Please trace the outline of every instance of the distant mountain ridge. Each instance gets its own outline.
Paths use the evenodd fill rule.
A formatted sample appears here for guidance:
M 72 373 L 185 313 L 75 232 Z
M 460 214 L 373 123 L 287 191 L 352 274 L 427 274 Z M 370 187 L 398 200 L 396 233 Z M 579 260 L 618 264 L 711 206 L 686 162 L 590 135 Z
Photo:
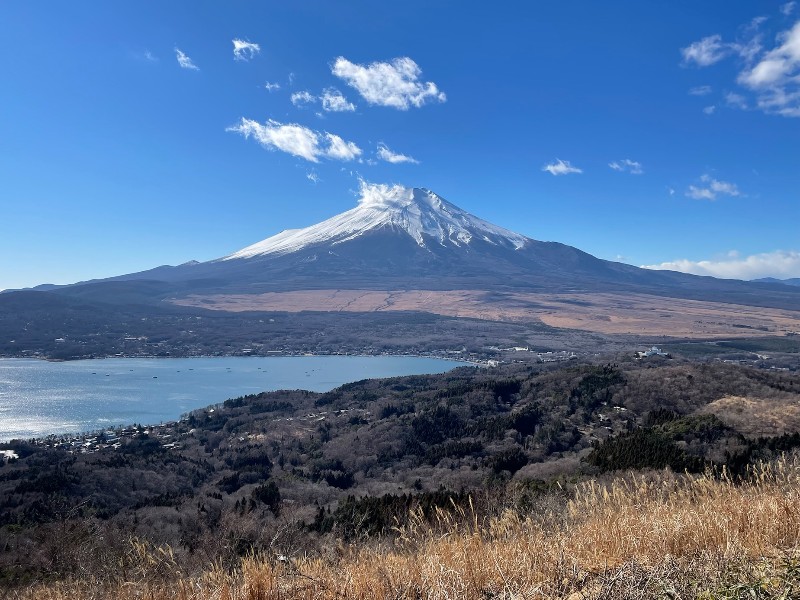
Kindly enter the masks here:
M 785 285 L 800 286 L 800 278 L 779 279 L 770 277 L 752 280 L 752 281 L 762 283 L 776 283 Z

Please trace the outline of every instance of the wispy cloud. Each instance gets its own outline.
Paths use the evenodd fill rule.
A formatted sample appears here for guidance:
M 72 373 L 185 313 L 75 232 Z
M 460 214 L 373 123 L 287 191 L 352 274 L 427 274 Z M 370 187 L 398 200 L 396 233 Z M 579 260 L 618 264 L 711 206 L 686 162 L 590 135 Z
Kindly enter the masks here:
M 266 123 L 262 124 L 250 119 L 242 118 L 238 124 L 228 127 L 226 131 L 238 133 L 247 138 L 253 137 L 259 144 L 270 150 L 279 150 L 315 163 L 324 158 L 346 161 L 354 160 L 362 154 L 362 150 L 354 143 L 343 140 L 340 136 L 326 132 L 318 132 L 298 124 L 284 124 L 270 119 Z
M 619 161 L 614 161 L 609 163 L 609 167 L 613 170 L 621 172 L 625 172 L 636 175 L 643 174 L 644 172 L 641 163 L 628 159 L 624 159 Z
M 704 96 L 710 94 L 712 91 L 712 87 L 708 85 L 702 85 L 704 86 L 699 86 L 691 88 L 688 93 L 691 95 L 700 96 Z
M 271 92 L 281 89 L 281 85 L 279 83 L 273 82 L 267 82 L 264 84 L 264 88 Z
M 407 163 L 417 164 L 420 162 L 413 158 L 413 157 L 391 151 L 382 141 L 378 146 L 377 156 L 384 161 L 394 164 Z
M 765 54 L 755 66 L 742 72 L 739 77 L 739 81 L 748 87 L 756 89 L 774 86 L 785 83 L 788 78 L 794 76 L 800 62 L 800 21 L 798 21 L 791 30 L 783 32 L 778 36 L 779 45 Z
M 782 116 L 800 118 L 800 89 L 787 90 L 786 88 L 777 87 L 772 89 L 758 97 L 757 102 L 758 108 L 769 114 L 777 114 Z
M 323 110 L 330 112 L 352 112 L 356 109 L 355 105 L 347 100 L 340 91 L 334 88 L 326 88 L 320 98 L 321 100 Z
M 718 259 L 694 261 L 687 259 L 682 259 L 651 265 L 642 265 L 643 268 L 659 270 L 670 270 L 699 275 L 712 276 L 722 278 L 743 279 L 747 280 L 768 277 L 773 277 L 781 279 L 800 277 L 800 252 L 777 250 L 776 251 L 745 256 L 741 256 L 738 252 L 733 251 Z
M 716 34 L 705 37 L 680 50 L 684 65 L 694 64 L 700 67 L 708 67 L 730 56 L 737 56 L 751 63 L 762 49 L 762 40 L 761 25 L 767 21 L 767 17 L 757 16 L 748 23 L 739 28 L 741 39 L 731 42 L 723 41 L 721 34 Z M 709 86 L 701 86 L 692 90 L 704 91 Z M 701 93 L 697 95 L 705 95 Z
M 306 178 L 310 181 L 315 185 L 321 180 L 317 173 L 313 171 L 306 173 Z
M 142 61 L 152 63 L 159 63 L 159 58 L 153 53 L 149 49 L 145 49 L 141 51 L 132 51 L 128 54 L 131 58 L 137 61 Z
M 762 25 L 768 20 L 761 15 L 739 28 L 740 40 L 726 43 L 719 34 L 708 36 L 681 50 L 684 64 L 695 64 L 701 67 L 708 67 L 730 56 L 735 57 L 740 63 L 740 69 L 736 82 L 747 92 L 747 96 L 730 92 L 726 96 L 726 106 L 741 109 L 755 108 L 769 114 L 774 114 L 790 117 L 800 117 L 800 21 L 796 21 L 792 27 L 777 34 L 772 47 L 765 47 Z M 787 17 L 796 9 L 794 1 L 781 6 L 781 12 Z
M 724 98 L 727 106 L 733 108 L 741 110 L 747 110 L 749 107 L 746 99 L 743 95 L 731 92 L 725 94 Z
M 545 165 L 542 170 L 550 173 L 555 176 L 571 174 L 579 174 L 583 172 L 582 169 L 572 166 L 569 161 L 565 161 L 557 158 L 555 162 Z
M 261 49 L 259 44 L 239 39 L 232 39 L 233 47 L 234 60 L 241 61 L 248 61 L 250 60 L 260 53 Z
M 780 33 L 777 37 L 777 46 L 763 54 L 755 65 L 742 71 L 738 78 L 738 82 L 756 93 L 756 104 L 762 111 L 792 117 L 800 117 L 800 21 L 797 21 L 791 29 Z
M 708 36 L 680 50 L 685 64 L 689 64 L 694 63 L 699 66 L 703 67 L 715 64 L 730 54 L 731 50 L 730 46 L 722 42 L 721 35 L 717 34 Z
M 355 64 L 340 55 L 332 66 L 332 73 L 354 88 L 370 104 L 391 107 L 402 110 L 408 110 L 411 106 L 419 107 L 431 101 L 438 102 L 446 102 L 446 95 L 432 82 L 419 82 L 421 70 L 415 61 L 407 57 L 396 58 L 389 62 L 374 62 L 367 65 Z
M 359 176 L 359 193 L 358 204 L 362 206 L 379 205 L 383 205 L 407 198 L 411 192 L 410 189 L 398 184 L 383 184 L 367 182 Z
M 181 68 L 199 71 L 199 67 L 195 65 L 191 58 L 178 48 L 176 46 L 175 50 L 176 56 L 177 61 Z
M 313 103 L 317 101 L 317 97 L 313 95 L 307 91 L 299 91 L 291 94 L 290 99 L 293 104 L 298 107 L 307 104 Z
M 706 173 L 700 177 L 701 184 L 697 186 L 693 185 L 689 186 L 685 196 L 695 199 L 704 200 L 715 200 L 720 196 L 737 196 L 741 195 L 737 185 L 732 183 L 718 180 L 713 178 Z
M 326 88 L 320 96 L 313 95 L 308 90 L 299 91 L 291 94 L 290 99 L 293 104 L 298 107 L 302 107 L 309 104 L 320 102 L 325 112 L 350 112 L 355 111 L 355 105 L 351 103 L 344 97 L 340 91 L 334 88 Z M 323 117 L 323 113 L 317 113 L 317 116 Z
M 326 133 L 324 135 L 328 142 L 328 147 L 324 154 L 328 157 L 345 161 L 353 160 L 362 154 L 362 150 L 353 142 L 347 142 L 337 135 Z
M 710 105 L 703 108 L 703 113 L 707 115 L 711 115 L 715 113 L 716 109 L 716 105 Z

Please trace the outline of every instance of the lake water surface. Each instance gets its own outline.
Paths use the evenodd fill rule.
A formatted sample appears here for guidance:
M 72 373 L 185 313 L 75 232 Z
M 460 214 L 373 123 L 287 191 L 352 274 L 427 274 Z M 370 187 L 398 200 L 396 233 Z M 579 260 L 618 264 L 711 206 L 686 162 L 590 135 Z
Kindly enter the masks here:
M 321 392 L 361 379 L 444 372 L 465 363 L 438 359 L 400 356 L 304 356 L 300 357 L 227 357 L 162 359 L 118 358 L 61 362 L 49 362 L 31 359 L 0 359 L 0 441 L 94 430 L 133 423 L 152 424 L 175 420 L 183 413 L 241 395 L 280 389 L 304 389 Z

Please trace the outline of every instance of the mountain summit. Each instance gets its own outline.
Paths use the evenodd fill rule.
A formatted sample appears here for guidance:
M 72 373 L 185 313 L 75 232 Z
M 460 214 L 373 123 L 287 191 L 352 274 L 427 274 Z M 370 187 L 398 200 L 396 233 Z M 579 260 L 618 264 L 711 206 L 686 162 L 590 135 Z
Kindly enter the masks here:
M 557 280 L 573 287 L 576 276 L 614 280 L 621 273 L 640 271 L 634 267 L 603 261 L 569 246 L 553 242 L 541 242 L 490 223 L 467 212 L 428 189 L 363 183 L 357 206 L 322 222 L 302 229 L 287 230 L 219 259 L 187 269 L 176 268 L 172 273 L 161 272 L 158 276 L 224 279 L 235 286 L 247 285 L 247 289 L 317 289 L 321 286 L 339 288 L 420 289 L 453 289 L 552 285 Z
M 370 184 L 362 183 L 358 206 L 308 228 L 287 230 L 236 252 L 222 259 L 227 260 L 294 253 L 321 244 L 328 244 L 333 247 L 369 233 L 381 231 L 408 234 L 420 248 L 443 247 L 468 247 L 475 238 L 497 246 L 517 250 L 525 246 L 530 240 L 524 236 L 494 225 L 472 215 L 425 188 L 408 188 L 398 185 Z

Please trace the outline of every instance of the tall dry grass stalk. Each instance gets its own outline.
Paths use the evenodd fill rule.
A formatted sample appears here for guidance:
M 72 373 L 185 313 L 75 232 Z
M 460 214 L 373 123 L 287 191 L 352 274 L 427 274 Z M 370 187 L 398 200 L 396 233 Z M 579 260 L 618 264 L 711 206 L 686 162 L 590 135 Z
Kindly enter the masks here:
M 327 557 L 303 557 L 287 562 L 248 558 L 233 574 L 213 565 L 202 577 L 186 577 L 175 570 L 174 578 L 149 579 L 148 567 L 163 573 L 172 568 L 168 549 L 142 550 L 144 570 L 112 587 L 75 582 L 39 586 L 16 592 L 17 597 L 56 600 L 83 598 L 155 599 L 275 600 L 293 598 L 394 598 L 398 599 L 509 598 L 799 598 L 800 589 L 800 461 L 794 458 L 755 466 L 746 482 L 735 483 L 724 473 L 699 476 L 663 474 L 618 478 L 608 485 L 581 484 L 566 509 L 531 518 L 509 510 L 494 519 L 479 520 L 473 511 L 439 512 L 435 523 L 413 514 L 409 525 L 397 531 L 399 537 L 391 546 L 341 545 Z

